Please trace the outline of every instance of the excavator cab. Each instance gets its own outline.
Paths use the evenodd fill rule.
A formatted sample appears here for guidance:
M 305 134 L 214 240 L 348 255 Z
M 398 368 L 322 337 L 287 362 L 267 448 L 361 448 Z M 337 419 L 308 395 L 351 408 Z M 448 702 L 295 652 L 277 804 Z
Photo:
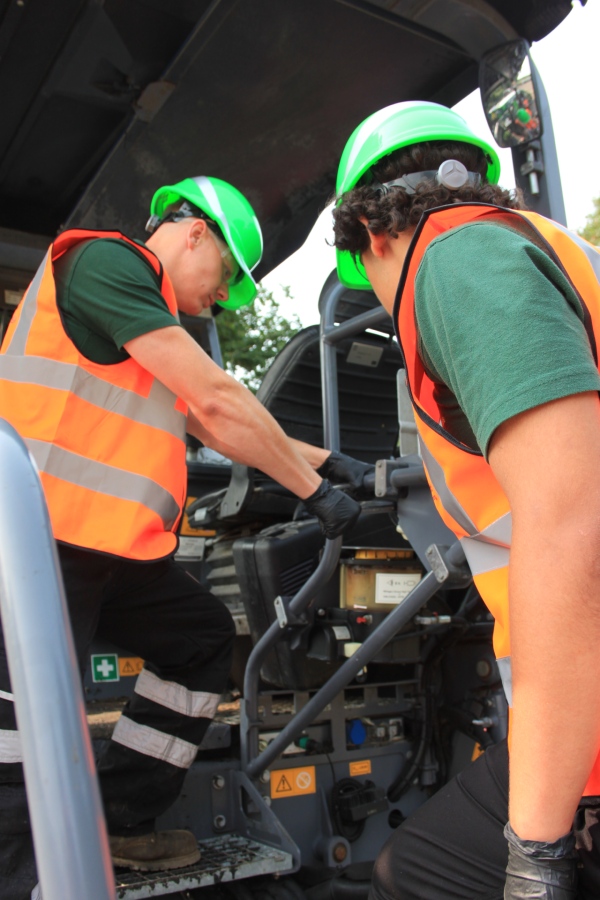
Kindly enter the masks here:
M 326 542 L 301 503 L 262 473 L 195 450 L 188 455 L 189 495 L 177 559 L 227 604 L 237 625 L 236 659 L 228 692 L 186 778 L 183 793 L 157 826 L 192 829 L 202 847 L 201 863 L 172 873 L 117 872 L 114 888 L 86 885 L 79 866 L 58 877 L 51 854 L 39 854 L 43 900 L 92 898 L 203 897 L 207 900 L 306 900 L 366 898 L 372 864 L 389 833 L 476 755 L 507 734 L 507 705 L 491 645 L 492 621 L 473 585 L 464 555 L 433 506 L 420 459 L 399 348 L 389 319 L 370 292 L 343 289 L 333 271 L 320 291 L 320 323 L 301 330 L 272 362 L 257 395 L 291 436 L 350 454 L 374 465 L 359 492 L 362 516 L 345 539 Z M 564 216 L 547 102 L 533 65 L 526 74 L 527 47 L 559 26 L 570 10 L 563 1 L 468 0 L 392 4 L 371 0 L 218 0 L 107 2 L 72 0 L 32 0 L 0 9 L 0 303 L 4 328 L 55 233 L 66 227 L 115 228 L 139 239 L 155 187 L 201 169 L 235 184 L 251 201 L 263 226 L 265 254 L 256 275 L 258 281 L 299 247 L 333 192 L 336 167 L 347 135 L 372 111 L 402 99 L 425 99 L 452 106 L 480 85 L 495 139 L 512 147 L 517 179 L 530 207 L 561 222 Z M 84 681 L 90 731 L 97 750 L 107 740 L 143 664 L 124 648 L 96 645 Z M 182 322 L 204 349 L 219 363 L 218 319 L 210 314 Z M 75 860 L 95 843 L 74 820 L 69 834 Z M 42 768 L 60 742 L 29 740 Z M 46 819 L 40 815 L 38 846 L 43 849 Z M 28 696 L 15 692 L 25 721 Z M 45 807 L 44 793 L 35 794 L 29 804 Z M 18 629 L 7 636 L 19 655 Z M 54 711 L 60 729 L 62 705 Z

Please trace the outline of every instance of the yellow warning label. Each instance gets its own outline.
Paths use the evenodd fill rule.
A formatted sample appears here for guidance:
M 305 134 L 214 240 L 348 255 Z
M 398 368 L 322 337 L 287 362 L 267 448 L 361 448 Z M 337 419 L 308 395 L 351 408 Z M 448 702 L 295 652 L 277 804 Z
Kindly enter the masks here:
M 144 659 L 133 657 L 129 658 L 119 657 L 119 673 L 121 677 L 134 676 L 138 675 L 141 671 L 144 663 Z
M 408 559 L 414 557 L 414 551 L 410 550 L 382 549 L 363 549 L 355 551 L 355 559 L 371 559 L 380 560 L 403 559 Z
M 275 771 L 271 771 L 270 787 L 272 799 L 278 799 L 308 794 L 316 793 L 316 775 L 314 766 L 306 766 L 308 767 L 295 768 Z
M 372 770 L 371 761 L 369 760 L 363 760 L 349 763 L 349 770 L 350 776 L 358 776 L 371 774 Z
M 474 746 L 471 761 L 474 761 L 485 752 L 479 743 L 476 743 Z
M 215 536 L 216 531 L 212 529 L 201 529 L 193 528 L 189 523 L 187 512 L 185 510 L 182 520 L 180 531 L 180 536 L 197 537 Z M 186 508 L 198 498 L 188 496 L 185 504 Z

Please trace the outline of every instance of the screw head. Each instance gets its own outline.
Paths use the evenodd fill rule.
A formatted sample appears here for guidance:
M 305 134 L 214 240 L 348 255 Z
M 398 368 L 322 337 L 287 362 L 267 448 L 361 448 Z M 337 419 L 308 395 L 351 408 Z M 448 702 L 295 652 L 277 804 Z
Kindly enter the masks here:
M 213 776 L 212 781 L 212 785 L 213 789 L 218 790 L 222 790 L 225 786 L 225 779 L 221 774 Z
M 226 826 L 227 822 L 225 815 L 218 815 L 214 817 L 213 824 L 215 829 L 222 830 Z

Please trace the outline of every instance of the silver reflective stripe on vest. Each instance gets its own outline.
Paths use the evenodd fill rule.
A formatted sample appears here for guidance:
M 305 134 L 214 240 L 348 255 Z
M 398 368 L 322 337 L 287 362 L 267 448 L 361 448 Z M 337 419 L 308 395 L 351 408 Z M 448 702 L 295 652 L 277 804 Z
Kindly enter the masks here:
M 461 538 L 461 542 L 465 555 L 473 576 L 480 575 L 495 570 L 503 568 L 509 564 L 509 550 L 484 541 L 480 541 L 476 538 Z
M 0 690 L 0 699 L 7 700 L 7 701 L 14 702 L 14 695 L 11 693 Z
M 508 566 L 509 562 L 512 527 L 512 518 L 511 513 L 506 513 L 479 533 L 473 536 L 461 538 L 461 544 L 473 575 L 478 575 Z
M 505 567 L 509 562 L 509 558 L 512 527 L 512 518 L 510 513 L 505 514 L 479 532 L 467 513 L 448 487 L 442 468 L 421 439 L 421 453 L 427 472 L 445 510 L 469 536 L 461 538 L 461 543 L 473 576 Z
M 0 764 L 5 763 L 15 763 L 22 762 L 22 754 L 20 736 L 19 732 L 15 730 L 0 730 Z
M 0 355 L 0 379 L 21 384 L 32 384 L 63 391 L 69 391 L 83 400 L 108 412 L 121 415 L 130 420 L 161 430 L 185 440 L 186 416 L 174 408 L 178 397 L 155 378 L 148 398 L 126 389 L 112 384 L 94 375 L 78 365 L 35 356 L 14 356 L 12 351 Z
M 165 530 L 171 530 L 180 514 L 179 505 L 170 493 L 150 478 L 95 461 L 47 442 L 28 438 L 24 441 L 33 456 L 39 470 L 69 483 L 106 495 L 142 504 L 153 511 L 162 519 Z
M 24 353 L 27 340 L 33 320 L 37 311 L 37 301 L 40 287 L 50 251 L 48 250 L 43 259 L 28 289 L 21 309 L 20 318 L 10 343 L 4 352 L 20 355 Z
M 447 485 L 443 470 L 439 463 L 435 459 L 425 444 L 423 440 L 420 440 L 421 455 L 432 483 L 439 496 L 444 508 L 461 527 L 469 534 L 474 535 L 479 531 L 459 502 L 450 491 Z
M 140 753 L 169 763 L 180 768 L 187 769 L 195 759 L 197 752 L 197 746 L 180 738 L 175 737 L 148 726 L 141 725 L 122 714 L 113 733 L 112 740 Z
M 194 692 L 174 682 L 163 680 L 144 667 L 138 678 L 135 688 L 137 694 L 183 715 L 196 718 L 213 718 L 218 706 L 221 695 L 207 692 Z
M 508 704 L 512 709 L 512 680 L 511 657 L 504 657 L 496 660 L 499 670 L 505 694 L 507 699 Z

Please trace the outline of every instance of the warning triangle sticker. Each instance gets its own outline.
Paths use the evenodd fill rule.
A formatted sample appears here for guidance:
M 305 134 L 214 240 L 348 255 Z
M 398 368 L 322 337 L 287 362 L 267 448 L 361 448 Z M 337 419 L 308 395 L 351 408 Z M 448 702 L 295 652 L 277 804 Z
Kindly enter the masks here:
M 290 784 L 285 775 L 283 775 L 280 780 L 275 789 L 275 793 L 291 792 L 292 788 Z
M 121 674 L 135 674 L 135 670 L 134 668 L 129 661 L 126 661 L 122 666 L 121 670 Z

